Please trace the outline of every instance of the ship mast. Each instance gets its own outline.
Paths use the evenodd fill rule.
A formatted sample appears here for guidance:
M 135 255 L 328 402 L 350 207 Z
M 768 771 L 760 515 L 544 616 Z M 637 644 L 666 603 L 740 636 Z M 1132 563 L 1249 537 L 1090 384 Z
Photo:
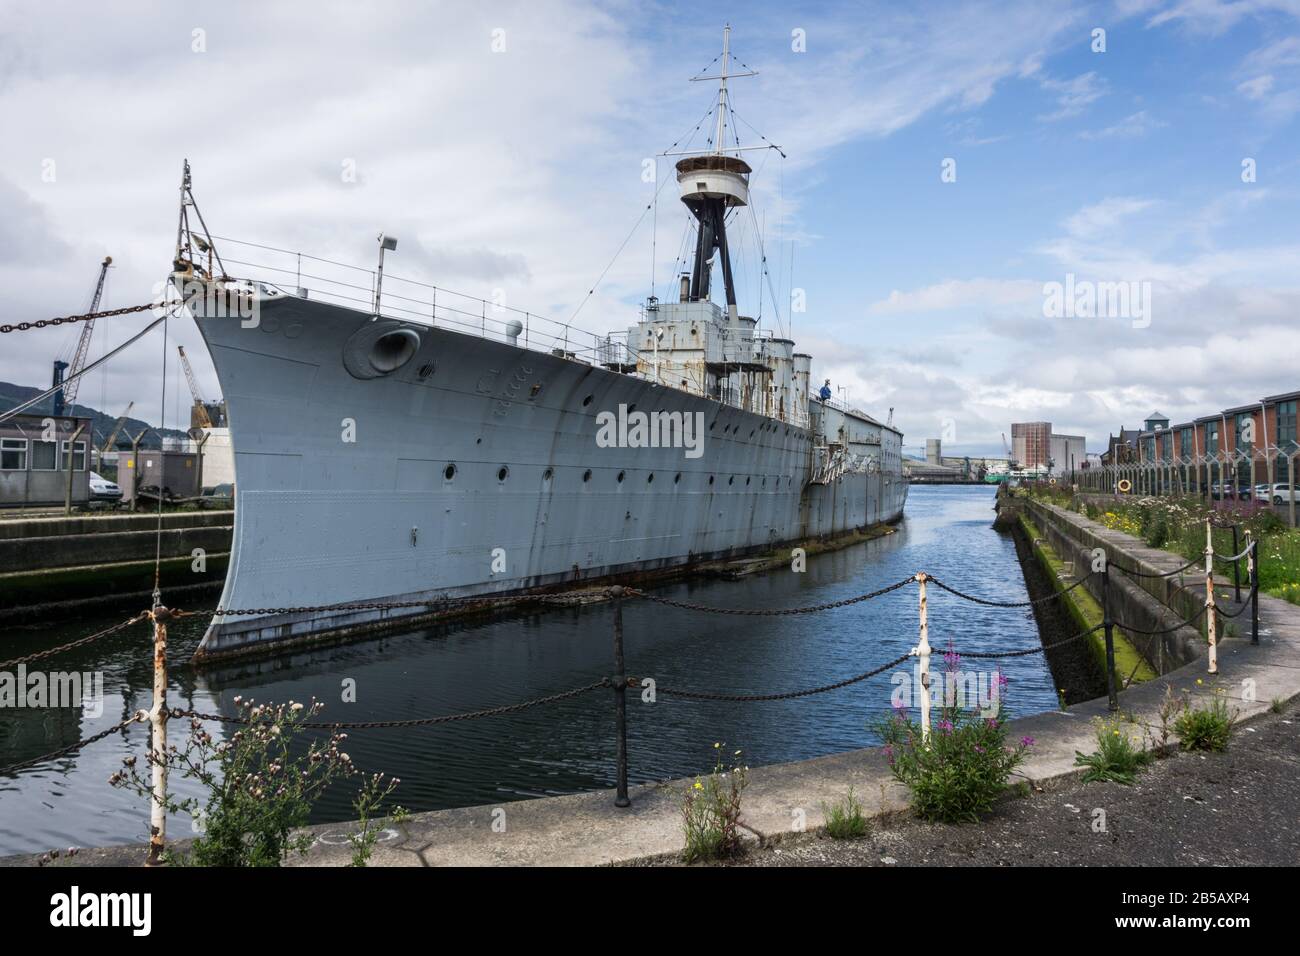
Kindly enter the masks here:
M 724 28 L 724 34 L 722 58 L 719 80 L 719 87 L 714 154 L 721 154 L 725 135 L 725 120 L 727 108 L 727 83 L 730 54 L 729 49 L 730 27 L 728 23 Z
M 739 151 L 739 147 L 729 150 L 725 147 L 726 117 L 729 108 L 727 83 L 730 78 L 756 75 L 756 71 L 730 72 L 730 25 L 724 28 L 722 61 L 718 76 L 693 76 L 692 82 L 716 79 L 719 83 L 714 142 L 712 152 L 687 156 L 676 163 L 681 199 L 698 220 L 696 249 L 688 291 L 689 301 L 703 301 L 709 299 L 711 271 L 715 252 L 720 258 L 729 317 L 734 321 L 738 314 L 736 297 L 726 233 L 725 216 L 730 209 L 748 205 L 748 177 L 752 168 L 741 159 L 727 154 Z

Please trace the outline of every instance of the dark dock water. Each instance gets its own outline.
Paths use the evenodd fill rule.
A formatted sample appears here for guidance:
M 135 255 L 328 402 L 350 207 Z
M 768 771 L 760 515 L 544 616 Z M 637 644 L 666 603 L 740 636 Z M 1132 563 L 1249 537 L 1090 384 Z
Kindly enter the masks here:
M 197 673 L 180 662 L 171 672 L 170 703 L 195 710 L 233 712 L 235 695 L 270 701 L 321 699 L 327 705 L 321 719 L 352 721 L 404 719 L 492 707 L 583 685 L 611 673 L 611 608 L 596 606 L 427 629 Z M 740 694 L 798 690 L 855 675 L 905 653 L 917 640 L 916 588 L 910 586 L 872 601 L 818 614 L 782 617 L 739 617 L 696 613 L 630 600 L 625 609 L 628 672 L 677 687 Z M 600 689 L 584 696 L 509 715 L 432 727 L 353 731 L 346 747 L 358 767 L 401 777 L 397 800 L 415 812 L 613 786 L 614 747 L 611 693 Z M 809 559 L 806 573 L 780 571 L 735 582 L 680 583 L 661 590 L 669 596 L 717 606 L 790 607 L 834 601 L 881 587 L 923 568 L 964 590 L 1001 600 L 1025 600 L 1026 591 L 1013 540 L 992 530 L 993 486 L 912 487 L 904 520 L 890 536 Z M 790 701 L 740 704 L 668 700 L 648 706 L 629 693 L 630 778 L 636 784 L 709 770 L 715 741 L 743 751 L 749 765 L 777 763 L 874 745 L 871 722 L 888 713 L 899 671 L 832 692 Z M 105 782 L 127 753 L 143 758 L 148 728 L 138 724 L 77 754 L 0 779 L 0 854 L 146 840 L 147 806 Z M 46 753 L 102 730 L 150 703 L 152 677 L 147 626 L 42 663 L 51 670 L 102 671 L 105 700 L 98 718 L 74 709 L 0 708 L 0 766 Z M 987 651 L 1025 648 L 1039 640 L 1030 611 L 975 606 L 932 588 L 930 599 L 931 642 Z M 1020 717 L 1056 707 L 1056 691 L 1041 654 L 1002 661 L 1010 682 L 1009 712 Z M 124 618 L 113 614 L 52 628 L 8 630 L 0 646 L 6 659 L 88 633 Z M 171 657 L 182 663 L 197 645 L 203 623 L 188 620 L 171 628 Z M 317 822 L 351 818 L 350 794 L 340 791 L 321 802 Z M 343 682 L 355 681 L 356 703 L 342 703 Z M 189 835 L 188 819 L 170 825 L 171 836 Z M 171 742 L 183 739 L 185 721 L 171 725 Z M 185 795 L 188 782 L 174 779 L 173 789 Z

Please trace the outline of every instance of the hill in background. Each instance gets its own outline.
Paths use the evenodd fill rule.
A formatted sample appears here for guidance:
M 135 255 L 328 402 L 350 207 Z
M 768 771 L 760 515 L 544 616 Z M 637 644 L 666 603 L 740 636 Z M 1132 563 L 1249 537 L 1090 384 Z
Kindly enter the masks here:
M 183 439 L 188 437 L 184 431 L 171 428 L 158 430 L 144 420 L 128 417 L 116 442 L 117 449 L 127 449 L 131 448 L 131 438 L 148 428 L 148 433 L 141 443 L 143 448 L 158 448 L 161 444 L 160 436 Z M 91 419 L 94 447 L 101 447 L 111 433 L 117 421 L 117 415 L 107 414 L 78 402 L 64 413 Z M 38 395 L 46 389 L 0 382 L 0 412 L 6 411 Z M 51 414 L 53 396 L 27 410 L 28 414 Z

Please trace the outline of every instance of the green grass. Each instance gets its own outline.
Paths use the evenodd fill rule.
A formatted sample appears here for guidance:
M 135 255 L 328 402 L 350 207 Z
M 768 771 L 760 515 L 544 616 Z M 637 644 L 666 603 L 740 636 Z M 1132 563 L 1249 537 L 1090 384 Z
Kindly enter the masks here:
M 1088 767 L 1082 778 L 1085 782 L 1103 781 L 1129 785 L 1133 784 L 1139 771 L 1154 759 L 1154 755 L 1130 735 L 1122 719 L 1098 720 L 1097 734 L 1098 748 L 1096 752 L 1086 755 L 1076 751 L 1075 765 Z
M 1216 694 L 1209 707 L 1205 708 L 1186 707 L 1174 721 L 1174 729 L 1184 750 L 1195 751 L 1221 752 L 1227 749 L 1237 714 L 1229 709 L 1223 696 Z
M 859 839 L 868 835 L 870 829 L 861 804 L 857 799 L 851 786 L 844 799 L 830 806 L 823 805 L 823 811 L 826 819 L 825 828 L 827 835 L 835 839 L 846 840 Z

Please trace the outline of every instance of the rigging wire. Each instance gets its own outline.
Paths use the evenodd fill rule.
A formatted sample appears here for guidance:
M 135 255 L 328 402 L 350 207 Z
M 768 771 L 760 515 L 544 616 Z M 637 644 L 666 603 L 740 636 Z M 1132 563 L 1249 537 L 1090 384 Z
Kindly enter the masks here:
M 646 217 L 646 213 L 654 209 L 656 214 L 655 219 L 657 230 L 657 204 L 658 198 L 668 180 L 658 181 L 658 159 L 656 155 L 656 174 L 657 186 L 652 200 L 645 208 L 616 252 L 572 314 L 566 324 L 571 324 L 585 306 L 624 250 Z M 716 110 L 716 105 L 712 105 L 694 127 L 669 146 L 670 151 L 680 143 L 687 146 L 703 125 Z M 653 274 L 654 270 L 653 249 L 654 241 L 652 238 L 652 271 L 651 292 L 653 296 L 654 287 Z
M 163 315 L 155 319 L 148 325 L 118 346 L 68 379 L 63 383 L 80 377 L 94 370 L 131 345 L 165 321 L 168 315 Z M 16 416 L 54 394 L 62 385 L 52 387 L 7 411 L 0 413 L 0 424 Z
M 165 426 L 166 387 L 167 381 L 167 356 L 169 337 L 170 312 L 163 317 L 163 338 L 162 369 L 160 397 L 159 446 L 158 471 L 156 478 L 155 492 L 157 499 L 157 513 L 155 575 L 153 594 L 153 606 L 158 607 L 161 601 L 160 578 L 163 484 L 164 463 L 165 459 L 162 432 Z M 140 464 L 137 459 L 135 480 L 138 484 Z

